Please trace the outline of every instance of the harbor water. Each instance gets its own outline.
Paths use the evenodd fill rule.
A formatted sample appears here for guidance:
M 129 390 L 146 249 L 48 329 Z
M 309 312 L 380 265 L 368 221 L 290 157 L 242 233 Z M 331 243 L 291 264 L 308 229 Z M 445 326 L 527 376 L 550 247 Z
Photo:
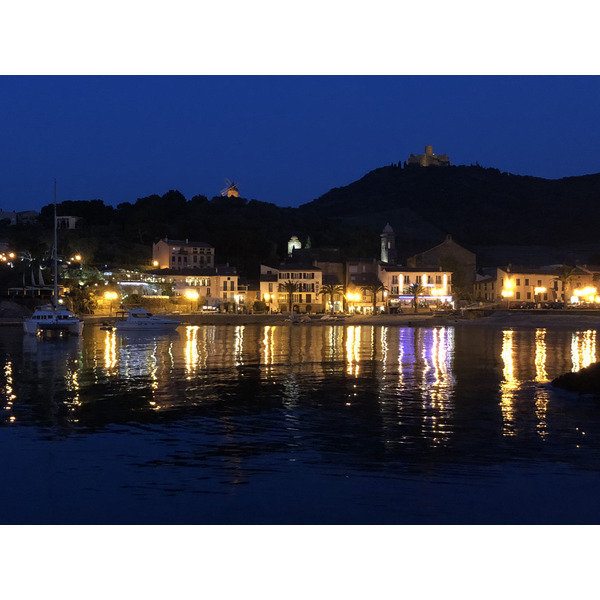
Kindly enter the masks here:
M 88 325 L 82 338 L 39 340 L 12 326 L 0 329 L 0 384 L 2 404 L 0 434 L 2 486 L 0 504 L 3 524 L 597 524 L 595 500 L 600 492 L 600 400 L 554 390 L 549 381 L 564 372 L 577 370 L 598 360 L 598 338 L 595 329 L 513 328 L 475 325 L 428 327 L 349 325 L 239 325 L 183 326 L 171 334 L 123 333 Z

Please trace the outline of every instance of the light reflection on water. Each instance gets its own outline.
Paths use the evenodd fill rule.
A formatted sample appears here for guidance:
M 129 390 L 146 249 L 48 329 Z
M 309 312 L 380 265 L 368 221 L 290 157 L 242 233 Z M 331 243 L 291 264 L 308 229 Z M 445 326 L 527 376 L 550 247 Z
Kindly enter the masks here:
M 469 377 L 455 364 L 456 344 L 455 329 L 450 327 L 411 328 L 326 325 L 317 327 L 243 326 L 234 327 L 188 326 L 176 334 L 153 336 L 89 329 L 83 341 L 73 340 L 59 344 L 26 339 L 22 362 L 42 379 L 61 371 L 63 393 L 72 413 L 98 383 L 116 382 L 120 391 L 144 390 L 154 411 L 159 398 L 162 409 L 184 408 L 205 399 L 220 400 L 217 388 L 227 388 L 244 380 L 252 382 L 258 393 L 265 384 L 282 385 L 282 398 L 292 398 L 296 402 L 317 385 L 323 392 L 345 396 L 348 405 L 368 391 L 380 405 L 394 405 L 399 425 L 403 417 L 421 421 L 420 434 L 438 445 L 450 440 L 455 414 L 457 377 Z M 594 330 L 569 332 L 570 365 L 566 362 L 564 333 L 544 329 L 518 330 L 506 329 L 498 332 L 491 344 L 492 355 L 478 359 L 492 361 L 489 377 L 496 380 L 503 436 L 516 436 L 516 406 L 524 388 L 534 386 L 538 428 L 547 435 L 545 419 L 550 393 L 546 385 L 550 379 L 567 370 L 578 370 L 596 361 L 597 338 Z M 7 414 L 21 394 L 13 374 L 15 355 L 4 355 L 2 393 Z M 53 386 L 60 386 L 60 381 L 53 377 Z M 174 384 L 178 393 L 168 391 Z
M 477 465 L 495 465 L 523 459 L 554 466 L 558 461 L 598 469 L 599 407 L 565 401 L 548 383 L 556 376 L 589 365 L 597 359 L 596 330 L 500 329 L 481 327 L 404 328 L 389 326 L 272 326 L 242 325 L 238 326 L 188 326 L 166 335 L 126 334 L 89 327 L 83 338 L 48 343 L 5 330 L 0 338 L 2 427 L 38 431 L 48 436 L 96 435 L 120 426 L 132 437 L 149 427 L 158 437 L 152 451 L 162 455 L 158 463 L 140 455 L 137 465 L 175 464 L 202 469 L 216 491 L 223 485 L 249 484 L 260 474 L 287 474 L 291 462 L 337 477 L 352 470 L 389 475 L 453 467 L 467 480 Z

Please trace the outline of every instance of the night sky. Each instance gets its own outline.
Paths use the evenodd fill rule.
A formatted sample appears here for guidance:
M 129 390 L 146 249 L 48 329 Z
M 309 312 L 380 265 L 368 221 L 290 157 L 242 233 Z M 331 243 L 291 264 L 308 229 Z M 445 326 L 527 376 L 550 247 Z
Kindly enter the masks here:
M 411 153 L 419 154 L 430 143 L 435 153 L 449 155 L 452 164 L 480 164 L 516 174 L 555 178 L 600 172 L 600 129 L 597 112 L 600 101 L 600 76 L 105 76 L 4 76 L 0 78 L 0 208 L 4 210 L 36 210 L 52 201 L 53 182 L 56 177 L 59 201 L 100 199 L 113 206 L 177 188 L 188 199 L 199 193 L 213 198 L 225 185 L 225 177 L 239 183 L 241 196 L 290 207 L 309 202 L 335 187 L 347 185 L 375 168 L 406 160 Z

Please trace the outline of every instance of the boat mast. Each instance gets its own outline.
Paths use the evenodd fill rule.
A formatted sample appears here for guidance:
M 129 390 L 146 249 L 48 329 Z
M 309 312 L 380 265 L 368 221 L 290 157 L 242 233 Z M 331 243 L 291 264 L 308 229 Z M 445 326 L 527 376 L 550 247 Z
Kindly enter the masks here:
M 53 302 L 55 310 L 58 308 L 58 272 L 57 249 L 57 220 L 56 181 L 55 179 L 54 186 L 54 235 L 53 258 L 54 282 L 54 302 Z

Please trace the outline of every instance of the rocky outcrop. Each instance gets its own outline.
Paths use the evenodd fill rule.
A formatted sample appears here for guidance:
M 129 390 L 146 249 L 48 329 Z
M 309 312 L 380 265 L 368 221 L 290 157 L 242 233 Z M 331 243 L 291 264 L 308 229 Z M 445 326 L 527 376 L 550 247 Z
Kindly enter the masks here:
M 593 363 L 593 364 L 576 372 L 569 372 L 558 377 L 552 381 L 552 385 L 559 388 L 584 394 L 589 394 L 600 395 L 600 363 Z

